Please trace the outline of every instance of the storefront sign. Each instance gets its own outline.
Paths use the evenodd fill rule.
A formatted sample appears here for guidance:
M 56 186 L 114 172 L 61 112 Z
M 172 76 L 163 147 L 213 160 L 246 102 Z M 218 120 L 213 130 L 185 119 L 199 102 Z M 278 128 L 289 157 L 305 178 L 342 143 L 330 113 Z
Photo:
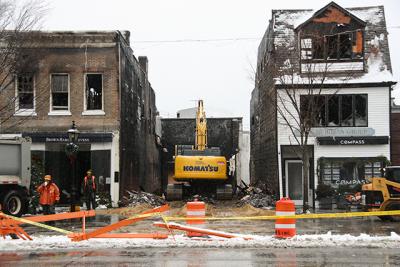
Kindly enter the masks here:
M 367 183 L 368 182 L 364 179 L 360 180 L 361 179 L 353 179 L 351 180 L 336 180 L 335 183 L 337 186 L 342 185 L 362 185 Z
M 23 133 L 22 136 L 25 137 L 30 137 L 32 140 L 32 142 L 41 143 L 66 143 L 69 141 L 67 133 L 46 133 L 42 132 L 42 133 L 38 132 L 40 133 Z M 80 133 L 78 140 L 78 143 L 91 143 L 108 142 L 112 142 L 112 133 Z
M 323 127 L 319 128 L 312 128 L 310 134 L 311 137 L 338 137 L 359 136 L 372 136 L 375 134 L 375 130 L 373 128 L 361 127 L 363 128 L 353 127 L 338 127 L 334 128 L 326 127 Z
M 316 138 L 319 145 L 371 145 L 388 144 L 389 140 L 388 136 L 363 136 L 359 137 L 318 137 Z

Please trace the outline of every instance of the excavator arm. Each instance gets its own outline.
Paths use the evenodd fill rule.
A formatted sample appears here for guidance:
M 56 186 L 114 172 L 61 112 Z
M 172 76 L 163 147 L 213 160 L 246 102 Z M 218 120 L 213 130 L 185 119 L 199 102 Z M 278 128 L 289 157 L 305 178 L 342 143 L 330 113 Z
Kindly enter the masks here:
M 196 124 L 195 149 L 200 151 L 204 151 L 207 147 L 207 126 L 206 117 L 203 105 L 203 101 L 199 99 L 198 103 L 198 107 L 196 115 Z

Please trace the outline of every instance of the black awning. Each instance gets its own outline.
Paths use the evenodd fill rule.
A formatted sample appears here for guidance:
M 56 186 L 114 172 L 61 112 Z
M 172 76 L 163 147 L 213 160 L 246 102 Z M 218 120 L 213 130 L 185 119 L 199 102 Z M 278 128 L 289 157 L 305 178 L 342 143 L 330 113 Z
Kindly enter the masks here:
M 43 143 L 68 143 L 68 134 L 59 132 L 36 132 L 34 133 L 28 132 L 26 133 L 22 133 L 22 137 L 30 137 L 32 140 L 32 142 Z M 78 143 L 93 143 L 112 142 L 112 133 L 79 133 Z
M 387 136 L 360 136 L 356 137 L 317 137 L 316 139 L 319 145 L 376 145 L 389 144 L 389 137 Z

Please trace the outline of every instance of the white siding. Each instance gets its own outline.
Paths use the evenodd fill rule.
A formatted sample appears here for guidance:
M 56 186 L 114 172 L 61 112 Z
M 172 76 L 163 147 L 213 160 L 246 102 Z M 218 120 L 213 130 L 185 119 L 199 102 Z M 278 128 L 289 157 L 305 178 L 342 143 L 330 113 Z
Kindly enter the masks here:
M 328 72 L 334 72 L 355 71 L 362 71 L 364 68 L 364 63 L 362 62 L 333 62 L 331 63 L 313 63 L 301 64 L 301 72 L 304 73 L 314 73 L 319 72 L 323 73 Z
M 389 109 L 390 105 L 389 98 L 389 89 L 386 87 L 373 87 L 371 88 L 362 88 L 340 89 L 341 90 L 333 89 L 324 89 L 323 94 L 331 94 L 335 93 L 340 94 L 368 94 L 368 127 L 374 129 L 376 136 L 390 136 L 389 121 Z M 295 145 L 297 144 L 289 128 L 278 114 L 278 145 Z M 290 101 L 283 102 L 278 100 L 278 104 L 286 103 L 286 107 L 292 114 L 296 114 L 294 108 L 290 106 Z M 297 100 L 299 103 L 300 94 L 307 94 L 305 90 L 299 89 L 297 96 Z M 309 144 L 314 144 L 314 138 L 310 138 Z M 285 95 L 282 89 L 277 92 Z M 292 118 L 291 123 L 296 122 Z
M 390 112 L 389 89 L 386 87 L 376 87 L 374 88 L 359 88 L 343 89 L 339 90 L 335 89 L 324 89 L 323 94 L 330 94 L 334 93 L 341 94 L 368 94 L 368 128 L 373 128 L 375 131 L 375 136 L 390 136 L 390 123 L 389 110 Z M 320 157 L 335 157 L 339 158 L 350 157 L 371 157 L 384 156 L 390 160 L 390 145 L 347 145 L 343 146 L 335 145 L 327 145 L 321 146 L 315 143 L 315 138 L 312 136 L 307 144 L 314 145 L 315 187 L 318 183 L 317 166 L 317 162 Z M 282 175 L 280 145 L 298 145 L 289 129 L 278 113 L 278 159 L 280 183 L 280 193 L 282 197 Z M 278 104 L 286 103 L 286 114 L 296 114 L 295 110 L 289 103 L 286 98 L 282 97 L 286 102 L 278 101 Z M 307 94 L 306 90 L 299 90 L 296 96 L 298 102 L 301 94 Z M 285 95 L 282 89 L 278 90 L 281 95 Z M 295 123 L 295 119 L 291 118 L 291 123 Z

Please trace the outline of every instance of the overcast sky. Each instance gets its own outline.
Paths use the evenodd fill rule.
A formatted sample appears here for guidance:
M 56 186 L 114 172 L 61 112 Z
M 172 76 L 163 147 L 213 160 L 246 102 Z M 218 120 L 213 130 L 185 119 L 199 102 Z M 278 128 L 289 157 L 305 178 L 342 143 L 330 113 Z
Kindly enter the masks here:
M 207 116 L 239 116 L 244 118 L 244 128 L 249 129 L 249 102 L 254 84 L 252 78 L 252 69 L 256 64 L 256 54 L 258 45 L 268 25 L 272 9 L 318 9 L 330 2 L 319 0 L 296 1 L 282 0 L 278 1 L 256 0 L 239 1 L 233 0 L 204 0 L 200 1 L 180 0 L 62 0 L 52 0 L 50 4 L 50 10 L 44 23 L 44 30 L 129 30 L 131 34 L 131 45 L 136 57 L 146 55 L 149 59 L 149 79 L 156 93 L 158 109 L 163 117 L 175 117 L 178 110 L 195 106 L 193 100 L 204 99 Z M 335 2 L 344 7 L 384 5 L 389 35 L 391 57 L 395 80 L 400 80 L 400 53 L 399 49 L 400 33 L 400 20 L 395 18 L 400 11 L 400 0 L 339 0 Z M 214 41 L 227 38 L 239 40 Z M 394 94 L 400 96 L 399 91 Z

